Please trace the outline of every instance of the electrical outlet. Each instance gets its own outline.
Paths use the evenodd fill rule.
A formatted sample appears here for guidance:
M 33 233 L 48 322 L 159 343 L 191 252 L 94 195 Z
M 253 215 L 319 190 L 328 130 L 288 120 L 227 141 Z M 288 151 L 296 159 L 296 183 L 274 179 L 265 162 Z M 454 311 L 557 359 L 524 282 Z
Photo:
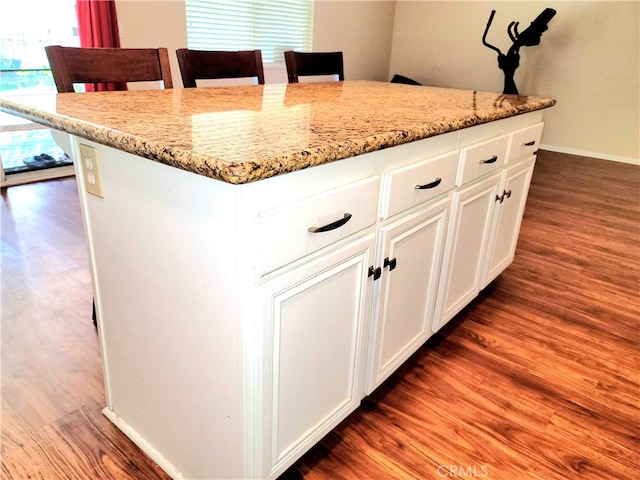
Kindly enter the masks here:
M 80 153 L 82 164 L 82 169 L 84 177 L 85 188 L 87 192 L 101 198 L 104 198 L 97 154 L 95 148 L 80 143 Z

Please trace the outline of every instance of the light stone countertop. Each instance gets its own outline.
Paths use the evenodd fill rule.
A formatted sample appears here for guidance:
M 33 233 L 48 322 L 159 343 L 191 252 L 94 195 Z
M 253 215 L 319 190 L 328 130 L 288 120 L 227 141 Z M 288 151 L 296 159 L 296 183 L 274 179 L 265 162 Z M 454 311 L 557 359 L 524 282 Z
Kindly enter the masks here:
M 346 81 L 323 83 L 282 84 L 184 89 L 7 96 L 0 98 L 0 110 L 26 118 L 40 124 L 155 161 L 233 184 L 243 184 L 504 118 L 553 106 L 554 99 L 366 81 Z

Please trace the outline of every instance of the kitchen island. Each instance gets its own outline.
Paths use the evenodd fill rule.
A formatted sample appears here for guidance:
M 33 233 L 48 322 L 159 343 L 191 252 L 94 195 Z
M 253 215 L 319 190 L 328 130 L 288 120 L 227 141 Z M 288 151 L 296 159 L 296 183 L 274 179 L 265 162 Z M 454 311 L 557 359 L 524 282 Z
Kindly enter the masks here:
M 105 414 L 174 478 L 275 478 L 359 405 L 361 401 L 511 262 L 542 129 L 543 109 L 555 104 L 549 99 L 361 81 L 351 82 L 33 96 L 0 99 L 0 108 L 66 133 L 58 136 L 74 159 L 89 248 L 107 395 Z

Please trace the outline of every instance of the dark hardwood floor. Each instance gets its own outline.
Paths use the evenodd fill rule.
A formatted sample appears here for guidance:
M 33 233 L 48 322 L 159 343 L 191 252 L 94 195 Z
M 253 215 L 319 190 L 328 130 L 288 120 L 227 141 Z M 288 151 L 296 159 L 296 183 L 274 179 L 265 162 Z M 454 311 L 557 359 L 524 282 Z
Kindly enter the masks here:
M 283 479 L 427 479 L 450 478 L 523 479 L 640 479 L 640 298 L 640 167 L 547 152 L 539 153 L 514 263 L 441 331 L 424 346 L 348 418 L 283 475 Z M 2 479 L 164 479 L 169 478 L 100 413 L 105 401 L 98 339 L 90 319 L 92 297 L 85 242 L 74 178 L 13 187 L 2 191 Z

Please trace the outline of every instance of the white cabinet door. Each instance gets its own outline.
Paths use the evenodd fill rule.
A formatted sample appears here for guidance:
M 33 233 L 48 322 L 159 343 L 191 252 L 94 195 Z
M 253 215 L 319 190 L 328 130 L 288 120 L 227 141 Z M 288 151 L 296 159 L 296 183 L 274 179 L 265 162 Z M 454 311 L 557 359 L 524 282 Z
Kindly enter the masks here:
M 498 195 L 501 176 L 499 172 L 472 184 L 453 194 L 452 214 L 448 230 L 433 327 L 434 332 L 439 329 L 474 298 L 479 291 L 479 283 L 485 255 L 492 216 Z
M 494 216 L 489 242 L 489 249 L 487 253 L 480 288 L 482 289 L 500 274 L 513 260 L 527 197 L 535 163 L 535 157 L 534 156 L 510 166 L 503 171 L 503 177 L 502 186 L 499 194 L 501 199 L 497 204 L 496 214 Z
M 377 264 L 383 267 L 382 274 L 377 286 L 379 292 L 369 352 L 366 392 L 368 395 L 378 386 L 430 337 L 435 299 L 445 237 L 447 216 L 452 199 L 448 197 L 420 211 L 382 228 L 379 235 Z
M 258 472 L 264 477 L 272 478 L 278 475 L 357 407 L 364 395 L 364 372 L 369 323 L 373 277 L 369 277 L 369 267 L 373 265 L 375 234 L 369 234 L 359 240 L 265 283 L 262 289 L 265 312 L 264 321 L 263 365 L 257 367 L 263 377 L 262 389 L 263 407 L 262 439 L 258 441 L 262 459 Z

